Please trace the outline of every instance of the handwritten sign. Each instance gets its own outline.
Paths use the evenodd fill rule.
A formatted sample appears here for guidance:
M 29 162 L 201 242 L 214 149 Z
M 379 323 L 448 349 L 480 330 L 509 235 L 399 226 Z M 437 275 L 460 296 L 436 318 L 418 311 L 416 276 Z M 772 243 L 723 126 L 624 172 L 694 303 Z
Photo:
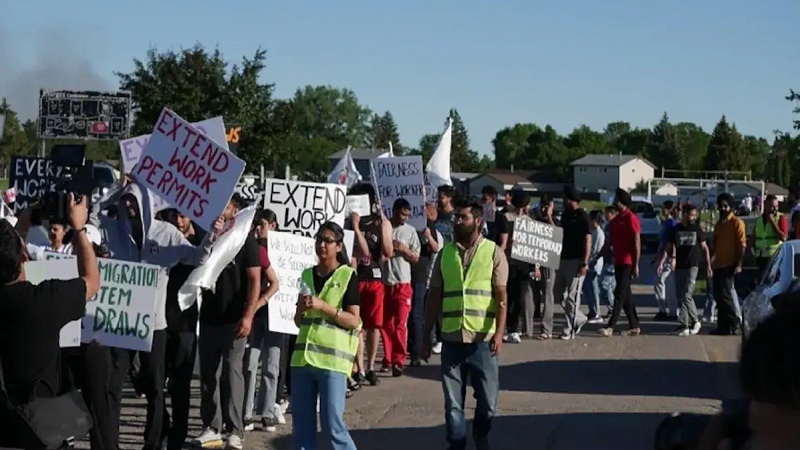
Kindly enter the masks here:
M 268 301 L 269 327 L 270 331 L 296 335 L 299 331 L 294 322 L 294 318 L 299 291 L 301 274 L 303 270 L 316 264 L 317 260 L 314 239 L 299 235 L 280 232 L 271 232 L 268 241 L 270 259 L 279 278 L 279 292 Z
M 496 218 L 496 207 L 494 203 L 485 203 L 482 205 L 483 211 L 482 217 L 485 222 L 495 222 Z
M 241 196 L 245 201 L 250 202 L 255 201 L 260 194 L 260 190 L 258 186 L 254 184 L 249 184 L 240 182 L 236 185 L 235 192 Z
M 131 173 L 139 160 L 143 150 L 147 145 L 151 135 L 148 134 L 120 141 L 119 145 L 122 158 L 124 173 Z M 226 142 L 227 134 L 226 136 L 225 127 L 222 117 L 216 117 L 191 124 L 196 127 L 201 133 L 207 136 L 216 142 L 221 143 Z
M 133 171 L 135 178 L 153 192 L 161 197 L 206 230 L 211 230 L 214 221 L 224 211 L 245 168 L 245 163 L 230 152 L 223 146 L 205 136 L 196 128 L 167 108 L 164 107 L 149 141 Z
M 29 204 L 37 200 L 44 194 L 55 190 L 55 181 L 57 177 L 61 175 L 62 169 L 53 165 L 51 160 L 47 158 L 34 157 L 12 156 L 9 177 L 9 185 L 14 187 L 16 191 L 16 198 L 13 204 L 8 205 L 16 212 L 22 211 Z
M 231 125 L 226 133 L 226 139 L 228 148 L 232 153 L 236 153 L 238 149 L 239 144 L 241 135 L 241 125 Z
M 371 212 L 369 196 L 365 194 L 363 195 L 348 195 L 347 200 L 346 215 L 348 216 L 354 212 L 360 216 L 368 216 Z
M 52 252 L 50 251 L 44 251 L 44 261 L 55 260 L 67 260 L 76 259 L 76 256 L 72 254 Z
M 392 216 L 392 207 L 395 200 L 399 198 L 404 198 L 411 204 L 411 214 L 407 222 L 421 232 L 426 226 L 426 219 L 424 206 L 425 190 L 422 159 L 420 155 L 413 156 L 375 158 L 373 161 L 375 182 L 379 191 L 385 216 L 388 218 Z
M 68 280 L 76 278 L 79 276 L 76 263 L 66 258 L 41 261 L 30 261 L 24 264 L 24 268 L 26 279 L 32 284 L 37 285 L 44 281 L 49 279 Z M 81 343 L 81 319 L 67 323 L 60 331 L 60 348 L 78 347 Z M 45 310 L 42 314 L 48 314 Z
M 543 222 L 536 221 L 524 216 L 516 218 L 512 235 L 511 250 L 511 258 L 516 260 L 530 263 L 553 269 L 559 269 L 563 238 L 563 229 Z
M 344 222 L 347 202 L 344 187 L 339 185 L 308 182 L 303 182 L 274 179 L 267 179 L 265 184 L 264 199 L 264 207 L 272 210 L 277 216 L 279 230 L 311 237 L 315 235 L 320 225 L 328 221 L 332 221 L 342 226 Z

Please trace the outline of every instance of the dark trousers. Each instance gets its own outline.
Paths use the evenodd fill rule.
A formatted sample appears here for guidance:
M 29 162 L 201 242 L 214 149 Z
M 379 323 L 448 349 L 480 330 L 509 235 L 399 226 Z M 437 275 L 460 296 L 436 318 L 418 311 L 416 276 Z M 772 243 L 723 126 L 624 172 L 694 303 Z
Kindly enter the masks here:
M 153 334 L 153 341 L 150 353 L 139 352 L 140 364 L 140 375 L 141 385 L 147 397 L 147 414 L 144 435 L 144 450 L 161 448 L 163 439 L 166 435 L 169 428 L 168 418 L 165 414 L 165 406 L 164 387 L 166 379 L 166 352 L 167 334 L 166 330 L 155 330 Z
M 764 273 L 769 264 L 771 257 L 757 257 L 756 260 L 756 264 L 758 271 L 758 279 L 760 280 L 764 275 Z
M 168 331 L 166 341 L 165 373 L 170 377 L 170 391 L 172 414 L 172 423 L 169 429 L 167 445 L 167 450 L 177 450 L 182 448 L 188 434 L 191 392 L 191 385 L 197 350 L 197 340 L 196 333 L 192 331 L 176 332 Z M 163 424 L 169 424 L 170 418 L 165 406 Z
M 118 448 L 120 422 L 122 391 L 124 383 L 129 371 L 131 362 L 130 350 L 115 348 L 110 348 L 109 351 L 111 362 L 111 375 L 109 379 L 109 407 L 111 412 L 109 416 L 110 421 L 109 426 L 110 430 L 114 433 L 113 441 L 115 444 L 113 448 Z
M 714 270 L 713 285 L 714 298 L 717 303 L 718 313 L 718 328 L 728 331 L 733 331 L 739 329 L 739 320 L 736 311 L 733 295 L 735 269 L 732 267 L 718 268 Z
M 532 294 L 531 288 L 530 267 L 513 263 L 509 265 L 509 275 L 507 283 L 508 312 L 507 317 L 507 333 L 518 333 L 521 329 L 520 327 L 521 319 L 525 306 L 525 298 Z
M 408 346 L 410 357 L 412 361 L 419 361 L 421 352 L 425 325 L 425 314 L 427 291 L 426 281 L 416 282 L 413 287 L 412 307 L 408 322 Z
M 291 377 L 290 375 L 291 357 L 296 343 L 297 335 L 290 335 L 285 341 L 286 348 L 282 348 L 281 355 L 281 372 L 279 376 L 278 391 L 278 397 L 283 398 L 282 393 L 283 388 L 285 387 L 286 393 L 287 396 L 291 396 Z
M 630 329 L 639 328 L 639 318 L 634 304 L 632 298 L 631 288 L 632 265 L 615 265 L 615 276 L 616 282 L 614 307 L 608 324 L 608 328 L 614 328 L 619 318 L 621 311 L 624 311 L 628 320 Z

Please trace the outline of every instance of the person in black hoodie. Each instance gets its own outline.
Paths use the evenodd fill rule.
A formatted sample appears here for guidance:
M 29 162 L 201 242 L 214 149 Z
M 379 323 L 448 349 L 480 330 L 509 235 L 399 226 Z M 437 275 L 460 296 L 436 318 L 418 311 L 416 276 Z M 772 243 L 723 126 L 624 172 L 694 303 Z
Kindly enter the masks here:
M 198 301 L 185 311 L 181 311 L 178 301 L 178 291 L 196 266 L 178 264 L 170 270 L 167 287 L 166 308 L 167 329 L 166 360 L 166 373 L 170 381 L 168 388 L 171 397 L 172 413 L 172 425 L 165 406 L 163 431 L 169 430 L 167 434 L 167 450 L 181 449 L 187 437 L 190 407 L 191 383 L 194 371 L 197 349 L 197 339 L 196 332 L 198 317 Z M 162 218 L 176 227 L 192 245 L 199 245 L 206 233 L 195 225 L 188 217 L 173 209 L 162 211 Z

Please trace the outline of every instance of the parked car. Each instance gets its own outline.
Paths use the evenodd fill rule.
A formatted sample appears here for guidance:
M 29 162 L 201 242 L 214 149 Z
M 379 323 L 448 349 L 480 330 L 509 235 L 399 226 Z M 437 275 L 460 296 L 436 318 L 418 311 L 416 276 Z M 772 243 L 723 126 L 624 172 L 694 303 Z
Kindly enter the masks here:
M 750 334 L 758 325 L 775 312 L 776 306 L 775 302 L 777 297 L 785 293 L 800 290 L 800 240 L 791 240 L 783 243 L 773 256 L 763 274 L 754 288 L 741 304 L 743 320 L 742 328 L 742 340 L 746 340 Z
M 630 208 L 639 217 L 641 228 L 640 238 L 643 250 L 654 252 L 657 250 L 660 243 L 661 221 L 656 210 L 651 202 L 643 197 L 633 196 Z

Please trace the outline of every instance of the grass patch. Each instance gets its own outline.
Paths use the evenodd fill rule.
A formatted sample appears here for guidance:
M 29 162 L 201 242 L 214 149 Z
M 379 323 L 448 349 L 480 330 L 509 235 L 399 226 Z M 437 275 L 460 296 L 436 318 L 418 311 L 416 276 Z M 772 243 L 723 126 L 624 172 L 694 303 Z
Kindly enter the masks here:
M 6 178 L 0 178 L 0 190 L 4 190 L 8 189 L 9 180 Z

